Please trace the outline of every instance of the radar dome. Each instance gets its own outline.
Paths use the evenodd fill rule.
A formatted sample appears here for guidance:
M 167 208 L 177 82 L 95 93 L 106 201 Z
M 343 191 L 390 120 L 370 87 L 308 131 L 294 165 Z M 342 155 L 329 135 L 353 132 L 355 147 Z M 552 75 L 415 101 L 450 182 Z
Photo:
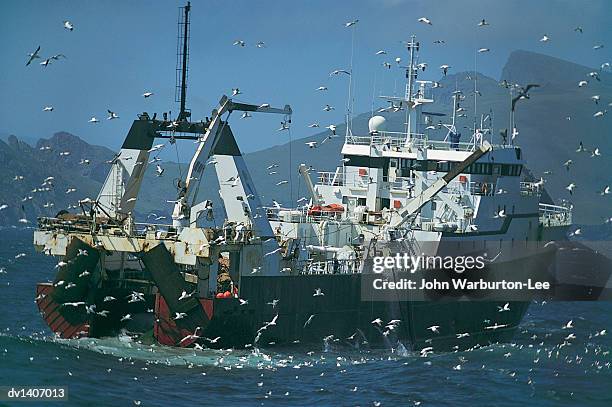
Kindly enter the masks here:
M 384 117 L 377 115 L 378 116 L 374 116 L 369 120 L 368 125 L 370 134 L 371 133 L 375 132 L 384 131 L 385 129 L 386 120 Z

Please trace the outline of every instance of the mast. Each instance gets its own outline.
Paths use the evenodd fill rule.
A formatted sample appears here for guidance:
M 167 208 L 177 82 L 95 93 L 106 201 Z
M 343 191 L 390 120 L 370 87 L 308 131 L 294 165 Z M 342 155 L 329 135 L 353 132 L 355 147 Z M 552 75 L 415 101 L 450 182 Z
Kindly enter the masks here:
M 410 131 L 411 127 L 411 122 L 410 111 L 412 108 L 412 101 L 413 85 L 416 74 L 414 67 L 415 49 L 418 51 L 419 43 L 415 41 L 416 36 L 412 34 L 410 42 L 406 44 L 410 54 L 410 60 L 406 71 L 407 81 L 405 93 L 405 99 L 408 105 L 406 111 L 406 130 L 408 141 L 411 137 Z
M 180 99 L 175 101 L 180 101 L 180 109 L 177 121 L 186 121 L 192 114 L 185 109 L 186 99 L 186 95 L 188 66 L 188 57 L 189 49 L 188 45 L 189 41 L 189 24 L 190 1 L 188 1 L 185 7 L 180 8 L 183 12 L 183 19 L 182 23 L 179 15 L 177 46 L 177 94 L 180 89 Z M 181 65 L 179 69 L 179 61 Z

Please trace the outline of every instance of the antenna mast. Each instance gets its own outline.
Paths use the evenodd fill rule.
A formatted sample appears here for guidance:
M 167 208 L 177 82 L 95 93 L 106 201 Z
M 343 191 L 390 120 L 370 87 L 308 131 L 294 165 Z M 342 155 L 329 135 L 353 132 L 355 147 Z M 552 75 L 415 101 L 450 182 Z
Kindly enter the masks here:
M 416 76 L 416 71 L 414 67 L 415 49 L 418 53 L 419 47 L 419 43 L 415 41 L 416 36 L 412 34 L 410 42 L 406 44 L 407 47 L 410 53 L 410 60 L 406 72 L 407 81 L 405 95 L 405 99 L 408 105 L 406 109 L 406 131 L 409 140 L 411 137 L 410 133 L 411 127 L 411 120 L 410 111 L 412 107 L 412 103 L 413 83 Z
M 176 79 L 176 84 L 175 101 L 180 103 L 180 110 L 177 121 L 185 121 L 191 116 L 191 112 L 187 111 L 185 107 L 186 101 L 186 96 L 188 69 L 189 47 L 190 25 L 189 21 L 190 1 L 188 1 L 185 7 L 179 8 L 178 32 L 177 43 L 177 56 Z

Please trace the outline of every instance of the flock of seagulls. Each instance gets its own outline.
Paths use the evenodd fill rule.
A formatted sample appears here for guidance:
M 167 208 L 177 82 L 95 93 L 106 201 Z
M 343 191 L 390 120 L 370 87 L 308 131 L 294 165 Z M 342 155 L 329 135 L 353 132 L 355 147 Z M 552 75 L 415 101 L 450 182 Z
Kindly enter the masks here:
M 562 337 L 562 341 L 552 347 L 542 341 L 538 343 L 534 342 L 537 355 L 548 355 L 549 359 L 560 358 L 569 364 L 580 364 L 578 357 L 569 359 L 563 354 L 577 338 L 576 333 L 570 332 Z M 378 328 L 384 337 L 388 337 L 401 326 L 401 320 L 395 319 L 385 323 L 380 317 L 371 322 L 373 326 Z M 43 58 L 40 53 L 42 47 L 38 46 L 36 50 L 28 54 L 27 66 L 37 59 L 41 59 L 40 66 L 47 67 L 54 61 L 66 58 L 62 53 Z M 84 302 L 66 302 L 62 306 L 71 307 L 87 307 L 87 313 L 94 313 L 107 318 L 110 310 L 96 310 L 94 306 L 89 306 Z M 310 149 L 315 149 L 336 135 L 336 125 L 324 127 L 329 130 L 329 135 L 321 142 L 309 141 L 304 144 Z M 276 313 L 270 321 L 266 321 L 259 329 L 254 344 L 258 342 L 263 332 L 276 326 L 280 314 Z M 581 141 L 576 153 L 590 153 L 592 158 L 601 157 L 602 153 L 598 147 L 588 150 Z M 351 77 L 351 70 L 335 69 L 329 73 L 329 78 Z M 589 80 L 600 81 L 600 75 L 596 72 L 591 72 L 588 78 L 579 82 L 577 87 L 584 88 L 589 86 Z M 506 328 L 506 324 L 488 321 L 484 321 L 483 330 L 494 330 Z M 434 337 L 444 334 L 444 327 L 433 324 L 425 329 Z M 144 293 L 132 292 L 128 297 L 128 302 L 137 302 L 144 301 Z M 194 332 L 184 337 L 181 342 L 201 339 L 199 326 Z M 517 100 L 529 98 L 528 90 L 538 85 L 533 84 L 521 89 Z M 310 314 L 302 326 L 306 329 L 316 323 L 316 314 Z M 69 291 L 77 285 L 60 281 L 55 285 Z M 467 359 L 460 359 L 460 363 L 451 367 L 453 371 L 461 371 L 466 364 Z M 559 329 L 567 331 L 575 329 L 574 320 L 570 320 Z M 428 17 L 421 17 L 416 21 L 427 26 L 434 26 Z M 426 358 L 433 350 L 433 346 L 427 346 L 419 354 Z M 69 21 L 64 21 L 63 27 L 71 33 L 76 27 Z M 445 77 L 452 66 L 443 63 L 439 68 Z M 568 174 L 574 162 L 570 158 L 562 165 Z M 183 291 L 177 300 L 181 301 L 190 298 L 193 293 Z M 510 303 L 498 307 L 498 313 L 510 312 Z M 108 120 L 118 119 L 119 115 L 107 108 Z M 598 193 L 602 195 L 610 195 L 610 186 L 606 184 Z M 318 287 L 311 296 L 316 297 L 324 297 L 325 293 Z M 345 23 L 346 28 L 355 27 L 360 21 L 356 19 Z M 566 188 L 571 196 L 577 185 L 572 181 Z M 601 330 L 592 334 L 590 339 L 606 335 L 606 330 Z M 247 42 L 237 39 L 232 45 L 245 48 Z M 601 119 L 608 111 L 604 109 L 596 112 L 593 116 Z M 165 146 L 161 144 L 151 148 L 148 152 L 160 152 Z M 156 163 L 156 176 L 161 177 L 165 170 Z M 273 299 L 268 303 L 275 311 L 279 303 L 279 299 Z M 218 343 L 222 338 L 203 338 L 212 345 Z M 598 106 L 601 100 L 600 95 L 594 95 L 589 98 Z M 130 321 L 133 315 L 126 313 L 119 319 L 124 322 Z M 470 333 L 455 333 L 457 339 L 469 338 Z M 490 24 L 484 18 L 476 24 L 480 27 L 486 27 Z M 41 188 L 45 188 L 54 183 L 52 179 L 43 181 Z M 321 85 L 314 90 L 324 93 L 328 90 L 328 86 Z M 336 109 L 327 103 L 322 109 L 327 113 Z M 102 302 L 108 303 L 118 300 L 111 296 L 106 296 Z M 143 99 L 150 98 L 155 93 L 147 91 L 142 94 Z M 271 176 L 278 164 L 272 164 L 267 167 Z M 266 48 L 266 44 L 262 41 L 255 43 L 255 48 Z M 186 313 L 176 313 L 173 319 L 178 320 L 185 317 Z M 551 38 L 546 34 L 541 37 L 540 42 L 547 43 Z M 54 112 L 54 106 L 45 106 L 42 110 L 46 112 Z M 238 87 L 231 90 L 234 97 L 242 93 Z M 288 123 L 282 123 L 279 131 L 289 130 Z M 93 124 L 100 124 L 99 120 L 94 116 L 88 121 Z M 16 175 L 13 181 L 18 182 L 24 179 L 24 175 Z M 495 215 L 501 218 L 506 217 L 505 213 L 502 209 Z M 65 267 L 68 263 L 61 261 L 55 266 L 58 268 Z M 240 305 L 248 305 L 248 299 L 240 298 Z M 275 184 L 279 186 L 286 185 L 289 181 L 281 180 Z M 483 53 L 489 52 L 490 48 L 481 48 L 476 52 Z M 26 256 L 24 252 L 15 255 L 15 260 Z M 327 337 L 328 341 L 335 342 L 340 341 L 332 336 Z M 356 333 L 345 339 L 350 341 L 358 337 Z M 376 55 L 387 55 L 386 50 L 379 50 Z M 320 128 L 319 123 L 312 123 L 309 128 Z M 81 159 L 80 164 L 89 165 L 89 160 Z M 68 156 L 71 152 L 61 151 L 60 156 Z M 77 191 L 71 187 L 66 190 L 67 194 Z M 5 267 L 0 269 L 0 275 L 7 274 Z M 603 44 L 597 44 L 593 49 L 603 49 Z M 610 367 L 608 362 L 602 362 L 601 367 Z M 235 185 L 239 179 L 237 175 L 231 182 Z M 582 34 L 583 30 L 580 26 L 574 30 Z M 445 40 L 437 40 L 435 44 L 444 44 Z M 393 65 L 386 61 L 385 68 L 389 68 Z M 79 256 L 88 256 L 86 252 L 79 252 Z M 510 351 L 503 356 L 507 358 L 512 356 Z M 2 204 L 0 210 L 6 209 L 8 205 Z M 540 356 L 534 359 L 534 365 L 538 363 Z M 242 117 L 249 118 L 249 113 L 245 112 Z M 262 104 L 260 108 L 269 107 L 269 104 Z M 611 67 L 608 65 L 602 64 L 602 69 Z M 423 63 L 420 68 L 424 70 L 427 65 Z M 593 367 L 599 369 L 601 365 L 597 364 Z M 396 58 L 396 64 L 402 62 Z M 579 229 L 573 233 L 579 235 Z M 86 273 L 79 277 L 87 277 Z M 476 347 L 467 351 L 475 351 Z M 136 400 L 133 404 L 140 405 Z M 163 218 L 153 214 L 158 219 Z M 544 178 L 539 179 L 544 183 Z M 535 334 L 536 339 L 541 339 Z M 302 367 L 308 367 L 305 363 Z

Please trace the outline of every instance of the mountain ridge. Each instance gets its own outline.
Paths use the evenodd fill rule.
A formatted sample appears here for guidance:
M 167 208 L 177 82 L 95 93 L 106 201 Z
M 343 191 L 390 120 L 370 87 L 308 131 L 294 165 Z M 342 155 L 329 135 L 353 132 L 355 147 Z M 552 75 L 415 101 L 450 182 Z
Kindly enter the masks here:
M 590 68 L 542 54 L 519 50 L 511 53 L 500 78 L 523 84 L 541 81 L 541 87 L 532 89 L 530 99 L 518 102 L 516 113 L 517 141 L 523 149 L 528 169 L 538 178 L 550 170 L 553 174 L 545 177 L 547 189 L 555 200 L 568 199 L 576 206 L 576 221 L 580 223 L 600 223 L 604 217 L 609 217 L 610 199 L 596 194 L 606 184 L 612 184 L 612 161 L 605 158 L 605 154 L 612 154 L 612 143 L 607 136 L 611 128 L 609 114 L 599 119 L 593 117 L 594 111 L 603 110 L 612 99 L 612 75 L 600 71 L 601 81 L 591 80 L 587 86 L 579 88 L 576 79 L 587 79 Z M 81 198 L 96 195 L 109 170 L 107 162 L 115 153 L 106 147 L 91 145 L 71 133 L 57 132 L 47 139 L 40 139 L 33 147 L 11 135 L 0 143 L 0 163 L 7 179 L 3 180 L 0 204 L 10 201 L 10 210 L 0 210 L 0 223 L 14 221 L 22 216 L 21 204 L 29 218 L 55 214 L 39 202 L 19 201 L 32 194 L 31 190 L 41 184 L 46 176 L 56 176 L 58 191 L 53 196 L 58 207 L 72 201 L 61 194 L 72 184 L 80 184 L 78 191 Z M 245 154 L 245 160 L 264 204 L 269 206 L 273 200 L 289 205 L 306 194 L 303 181 L 297 171 L 297 165 L 304 163 L 318 170 L 332 170 L 341 165 L 342 136 L 323 141 L 331 132 L 324 130 L 312 135 Z M 446 114 L 446 122 L 452 112 L 451 95 L 456 88 L 462 91 L 466 97 L 462 104 L 468 111 L 467 117 L 458 119 L 457 128 L 467 136 L 480 113 L 494 115 L 492 142 L 500 142 L 498 131 L 509 127 L 508 116 L 510 97 L 508 90 L 499 85 L 499 81 L 476 72 L 460 72 L 440 78 L 441 87 L 433 90 L 436 101 L 427 110 Z M 144 216 L 151 212 L 168 215 L 172 208 L 164 201 L 175 199 L 176 192 L 173 181 L 181 172 L 178 164 L 162 163 L 166 171 L 163 177 L 155 177 L 153 165 L 148 168 L 137 208 L 138 214 Z M 353 117 L 353 133 L 367 135 L 369 112 Z M 405 113 L 382 113 L 390 126 L 402 127 Z M 604 158 L 574 152 L 581 140 L 588 149 L 600 148 Z M 213 177 L 208 172 L 202 181 L 212 186 L 202 193 L 209 195 L 202 198 L 216 199 Z M 33 178 L 27 190 L 12 179 L 20 171 Z M 429 138 L 443 138 L 446 132 L 442 129 L 429 131 Z M 578 185 L 573 195 L 568 194 L 565 187 L 572 180 Z M 567 173 L 562 164 L 571 158 L 575 166 Z M 595 104 L 590 98 L 595 91 L 601 96 L 600 104 Z M 338 124 L 336 134 L 345 134 L 345 124 Z M 305 144 L 309 141 L 318 141 L 318 148 L 312 149 Z M 38 166 L 31 171 L 23 164 L 29 162 Z M 80 164 L 80 158 L 92 161 L 87 167 Z M 61 151 L 71 151 L 69 156 L 58 156 Z M 284 179 L 290 182 L 280 186 L 275 185 Z M 54 152 L 40 150 L 51 145 Z M 534 67 L 535 72 L 526 72 L 525 67 Z M 272 171 L 266 168 L 273 164 L 279 166 Z M 474 78 L 479 92 L 474 95 Z M 474 114 L 474 103 L 479 110 Z

